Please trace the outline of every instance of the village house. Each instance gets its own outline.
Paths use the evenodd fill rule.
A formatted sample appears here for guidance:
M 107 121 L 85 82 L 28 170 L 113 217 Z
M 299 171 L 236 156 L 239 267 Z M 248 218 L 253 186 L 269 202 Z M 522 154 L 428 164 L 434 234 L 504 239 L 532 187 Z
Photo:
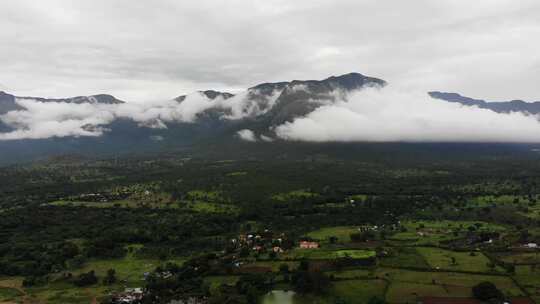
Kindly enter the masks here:
M 113 298 L 114 303 L 123 303 L 121 304 L 137 303 L 141 301 L 143 297 L 144 294 L 142 288 L 126 288 L 124 292 L 115 295 Z
M 284 251 L 281 247 L 277 246 L 276 246 L 272 248 L 273 252 L 276 253 L 283 253 Z
M 299 247 L 302 249 L 315 249 L 320 247 L 319 243 L 318 242 L 308 241 L 302 241 L 299 243 Z
M 253 247 L 252 250 L 255 251 L 259 252 L 263 250 L 264 248 L 261 246 L 257 245 Z

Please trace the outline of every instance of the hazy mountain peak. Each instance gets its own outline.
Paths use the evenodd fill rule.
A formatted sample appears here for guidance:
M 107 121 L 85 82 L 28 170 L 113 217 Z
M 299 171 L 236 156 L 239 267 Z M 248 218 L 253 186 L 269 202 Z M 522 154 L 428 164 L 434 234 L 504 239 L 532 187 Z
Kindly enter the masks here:
M 19 105 L 15 102 L 15 96 L 7 93 L 3 91 L 0 91 L 0 115 L 12 111 L 24 109 L 24 108 Z
M 125 101 L 117 100 L 114 96 L 107 94 L 95 94 L 97 95 L 84 96 L 80 96 L 64 98 L 52 98 L 30 97 L 16 97 L 22 99 L 32 99 L 41 102 L 54 102 L 65 103 L 82 104 L 86 103 L 95 104 L 121 104 Z
M 223 98 L 224 99 L 228 99 L 235 96 L 236 95 L 226 92 L 222 92 L 209 89 L 211 90 L 198 91 L 196 92 L 203 95 L 207 97 L 208 99 L 213 100 L 219 97 Z M 175 101 L 180 102 L 184 101 L 187 97 L 189 95 L 182 95 L 175 98 L 174 99 Z
M 427 93 L 433 98 L 443 100 L 449 102 L 458 103 L 467 106 L 475 106 L 479 108 L 488 109 L 498 113 L 521 112 L 533 114 L 537 114 L 540 113 L 540 101 L 532 102 L 527 102 L 522 100 L 500 101 L 488 101 L 480 99 L 476 99 L 463 96 L 457 93 L 447 92 L 432 91 Z

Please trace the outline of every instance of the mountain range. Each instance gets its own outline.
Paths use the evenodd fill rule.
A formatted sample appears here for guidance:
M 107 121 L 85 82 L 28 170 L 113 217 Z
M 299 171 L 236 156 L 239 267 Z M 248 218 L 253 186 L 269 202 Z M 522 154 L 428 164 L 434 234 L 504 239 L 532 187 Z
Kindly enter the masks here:
M 334 76 L 321 80 L 295 80 L 286 82 L 264 83 L 254 86 L 239 94 L 209 90 L 199 91 L 189 95 L 182 95 L 170 100 L 180 108 L 185 109 L 196 108 L 193 119 L 174 119 L 164 123 L 159 119 L 151 119 L 143 122 L 119 116 L 102 125 L 85 125 L 84 130 L 91 131 L 99 129 L 105 131 L 99 136 L 74 136 L 27 139 L 0 140 L 0 157 L 4 161 L 14 161 L 27 160 L 50 155 L 71 153 L 88 154 L 100 154 L 139 153 L 180 149 L 210 142 L 214 143 L 238 141 L 237 131 L 247 129 L 264 141 L 273 141 L 272 128 L 308 114 L 323 105 L 331 104 L 337 100 L 346 100 L 348 93 L 368 87 L 382 88 L 387 85 L 386 81 L 356 73 L 350 73 L 339 76 Z M 124 101 L 105 94 L 56 99 L 50 99 L 38 97 L 19 97 L 0 91 L 0 134 L 14 131 L 21 127 L 14 123 L 6 122 L 5 115 L 15 111 L 25 112 L 24 100 L 42 103 L 88 104 L 114 108 L 126 105 Z M 500 113 L 517 111 L 533 114 L 540 113 L 540 102 L 529 103 L 519 100 L 500 102 L 493 102 L 465 97 L 458 94 L 432 91 L 427 93 L 433 98 L 463 105 L 487 109 Z

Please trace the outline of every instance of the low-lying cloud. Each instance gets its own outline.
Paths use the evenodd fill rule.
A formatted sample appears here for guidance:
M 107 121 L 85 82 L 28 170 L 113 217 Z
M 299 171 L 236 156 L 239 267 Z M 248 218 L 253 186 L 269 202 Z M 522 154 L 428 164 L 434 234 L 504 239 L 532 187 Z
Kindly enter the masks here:
M 368 88 L 347 94 L 329 94 L 328 100 L 317 100 L 318 108 L 306 115 L 277 126 L 271 126 L 263 135 L 244 128 L 237 132 L 237 137 L 245 141 L 258 142 L 271 142 L 277 139 L 296 141 L 326 142 L 333 141 L 350 142 L 354 141 L 385 142 L 540 142 L 540 123 L 537 116 L 518 113 L 499 114 L 485 109 L 464 106 L 431 98 L 424 91 L 404 89 L 390 85 L 382 89 Z M 202 93 L 189 94 L 182 102 L 171 100 L 141 103 L 105 104 L 44 102 L 25 98 L 15 100 L 24 110 L 12 111 L 0 116 L 0 121 L 14 130 L 0 135 L 0 140 L 35 139 L 62 137 L 100 136 L 110 131 L 108 125 L 118 119 L 127 119 L 136 122 L 140 127 L 166 129 L 172 123 L 196 123 L 202 113 L 212 110 L 224 120 L 235 120 L 264 115 L 275 105 L 279 91 L 266 95 L 260 94 L 255 90 L 249 90 L 228 99 L 221 95 L 212 100 Z
M 163 129 L 167 128 L 167 123 L 179 122 L 186 123 L 195 123 L 201 113 L 211 109 L 219 111 L 221 118 L 231 120 L 260 115 L 269 110 L 275 101 L 279 92 L 276 92 L 265 98 L 254 99 L 248 98 L 249 90 L 230 98 L 219 96 L 212 100 L 199 92 L 188 95 L 180 102 L 173 100 L 158 101 L 142 103 L 105 104 L 93 103 L 84 103 L 80 104 L 59 102 L 43 102 L 27 98 L 19 98 L 15 101 L 24 108 L 24 110 L 12 111 L 0 116 L 0 121 L 11 127 L 15 131 L 0 134 L 0 140 L 39 139 L 54 137 L 81 136 L 100 136 L 109 130 L 105 126 L 118 119 L 128 119 L 137 122 L 140 127 Z
M 488 110 L 464 106 L 431 98 L 423 91 L 412 92 L 402 89 L 389 86 L 383 89 L 368 88 L 351 94 L 346 101 L 342 100 L 330 105 L 323 106 L 303 117 L 276 127 L 275 132 L 278 137 L 287 140 L 322 142 L 330 141 L 407 142 L 540 142 L 540 124 L 536 116 L 517 113 L 499 114 Z
M 237 134 L 239 137 L 241 139 L 245 141 L 255 142 L 257 140 L 256 136 L 254 132 L 248 129 L 244 129 L 239 131 L 238 130 Z

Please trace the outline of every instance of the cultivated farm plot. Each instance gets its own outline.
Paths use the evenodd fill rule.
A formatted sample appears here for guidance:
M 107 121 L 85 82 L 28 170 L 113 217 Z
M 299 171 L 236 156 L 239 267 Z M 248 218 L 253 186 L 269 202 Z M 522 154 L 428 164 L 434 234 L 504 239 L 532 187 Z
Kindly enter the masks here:
M 470 297 L 472 287 L 481 282 L 488 281 L 493 283 L 509 297 L 523 296 L 523 292 L 509 277 L 500 275 L 484 275 L 468 274 L 448 272 L 436 272 L 414 271 L 399 269 L 391 269 L 379 268 L 375 273 L 377 277 L 388 279 L 391 283 L 387 296 L 387 300 L 392 303 L 397 303 L 410 302 L 416 295 L 420 297 L 423 296 L 456 297 Z
M 300 200 L 306 198 L 311 198 L 319 196 L 319 194 L 312 192 L 311 192 L 307 189 L 301 189 L 297 190 L 291 191 L 287 193 L 280 193 L 272 196 L 272 200 L 273 199 L 277 201 L 283 201 L 283 202 L 291 200 Z
M 337 250 L 315 249 L 295 249 L 291 251 L 284 254 L 281 258 L 298 259 L 306 259 L 321 260 L 341 258 L 349 257 L 353 259 L 362 259 L 371 258 L 376 256 L 376 252 L 371 250 L 356 250 L 352 249 L 346 250 Z
M 330 276 L 331 275 L 335 277 L 333 278 L 340 279 L 347 279 L 374 278 L 374 274 L 372 270 L 364 269 L 350 269 L 352 270 L 333 271 L 329 271 L 325 273 Z
M 396 247 L 396 252 L 392 256 L 386 257 L 380 259 L 380 265 L 384 266 L 397 267 L 423 268 L 428 269 L 431 267 L 426 261 L 426 260 L 423 256 L 419 254 L 416 247 Z
M 486 195 L 484 196 L 479 196 L 475 197 L 471 200 L 469 204 L 478 207 L 483 207 L 490 206 L 494 204 L 499 205 L 509 204 L 513 204 L 516 200 L 518 204 L 521 203 L 529 203 L 529 201 L 525 196 L 503 195 L 498 196 L 490 195 Z
M 515 253 L 499 256 L 499 259 L 503 261 L 508 263 L 521 264 L 540 264 L 540 251 L 535 251 L 537 252 L 527 252 Z M 540 265 L 539 268 L 540 270 Z
M 56 201 L 49 203 L 49 205 L 58 206 L 82 207 L 95 208 L 117 208 L 115 207 L 124 208 L 135 208 L 139 207 L 137 202 L 126 200 L 106 202 L 101 202 L 79 201 L 66 201 L 60 200 L 62 201 Z
M 218 291 L 220 286 L 224 284 L 225 285 L 235 285 L 239 278 L 239 276 L 210 276 L 204 278 L 204 282 L 209 285 L 210 293 L 215 295 Z
M 462 237 L 467 230 L 467 228 L 472 226 L 481 231 L 494 231 L 501 232 L 506 229 L 502 226 L 483 222 L 463 221 L 408 221 L 401 224 L 408 230 L 404 232 L 399 232 L 391 236 L 391 240 L 408 242 L 417 245 L 431 245 L 435 246 L 440 244 L 441 242 L 453 240 Z M 480 224 L 480 228 L 476 228 L 476 224 Z M 453 233 L 457 231 L 457 235 Z
M 186 202 L 184 206 L 196 212 L 207 213 L 236 213 L 240 210 L 238 207 L 230 204 L 226 204 L 216 203 L 201 201 L 197 201 L 193 202 Z
M 266 267 L 271 268 L 273 272 L 277 272 L 280 270 L 280 266 L 284 264 L 288 265 L 287 266 L 290 271 L 297 269 L 300 263 L 301 262 L 295 261 L 256 261 L 256 262 L 248 264 L 246 264 L 246 266 L 251 267 L 251 266 L 258 267 Z
M 320 241 L 324 243 L 329 243 L 329 238 L 333 236 L 338 238 L 337 243 L 351 243 L 350 234 L 354 233 L 358 233 L 358 228 L 351 226 L 340 226 L 334 227 L 322 228 L 318 230 L 314 231 L 308 233 L 307 236 Z
M 8 287 L 1 287 L 0 285 L 0 303 L 17 303 L 23 295 L 23 293 L 18 290 L 19 289 Z
M 154 270 L 157 266 L 172 262 L 180 265 L 185 260 L 181 259 L 177 259 L 166 261 L 160 261 L 157 259 L 138 259 L 129 254 L 126 258 L 117 259 L 91 260 L 84 264 L 82 268 L 70 271 L 74 276 L 94 270 L 99 282 L 95 285 L 89 286 L 84 288 L 76 287 L 72 283 L 59 278 L 53 279 L 47 285 L 25 289 L 30 296 L 42 302 L 55 304 L 53 303 L 91 303 L 94 298 L 102 296 L 114 291 L 122 291 L 125 286 L 130 287 L 141 287 L 144 285 L 143 274 Z M 101 285 L 101 281 L 105 276 L 109 269 L 115 269 L 118 283 L 108 286 Z
M 28 294 L 30 298 L 35 300 L 33 303 L 62 304 L 66 303 L 81 304 L 93 303 L 93 301 L 113 290 L 109 287 L 101 285 L 92 286 L 87 288 L 82 288 L 76 287 L 70 283 L 64 282 L 55 282 L 45 285 L 47 286 L 34 287 L 27 289 Z
M 343 300 L 345 303 L 356 304 L 361 304 L 366 303 L 373 297 L 384 298 L 385 289 L 387 284 L 384 280 L 346 280 L 334 282 L 331 288 L 328 292 L 329 296 L 334 298 L 334 301 L 329 303 L 336 303 L 337 299 Z
M 416 303 L 419 297 L 423 297 L 432 296 L 436 297 L 445 296 L 449 295 L 442 285 L 425 284 L 411 283 L 406 282 L 400 282 L 396 283 L 392 282 L 389 287 L 386 294 L 386 301 L 390 303 Z
M 522 287 L 526 289 L 534 300 L 539 304 L 540 298 L 540 265 L 536 266 L 532 265 L 522 265 L 516 267 L 514 278 Z
M 470 252 L 456 252 L 439 248 L 425 247 L 418 247 L 417 250 L 425 259 L 432 269 L 436 269 L 456 271 L 484 272 L 503 271 L 499 266 L 492 269 L 488 266 L 490 260 L 480 252 L 474 252 L 472 256 Z M 455 259 L 455 263 L 452 263 L 452 258 Z

